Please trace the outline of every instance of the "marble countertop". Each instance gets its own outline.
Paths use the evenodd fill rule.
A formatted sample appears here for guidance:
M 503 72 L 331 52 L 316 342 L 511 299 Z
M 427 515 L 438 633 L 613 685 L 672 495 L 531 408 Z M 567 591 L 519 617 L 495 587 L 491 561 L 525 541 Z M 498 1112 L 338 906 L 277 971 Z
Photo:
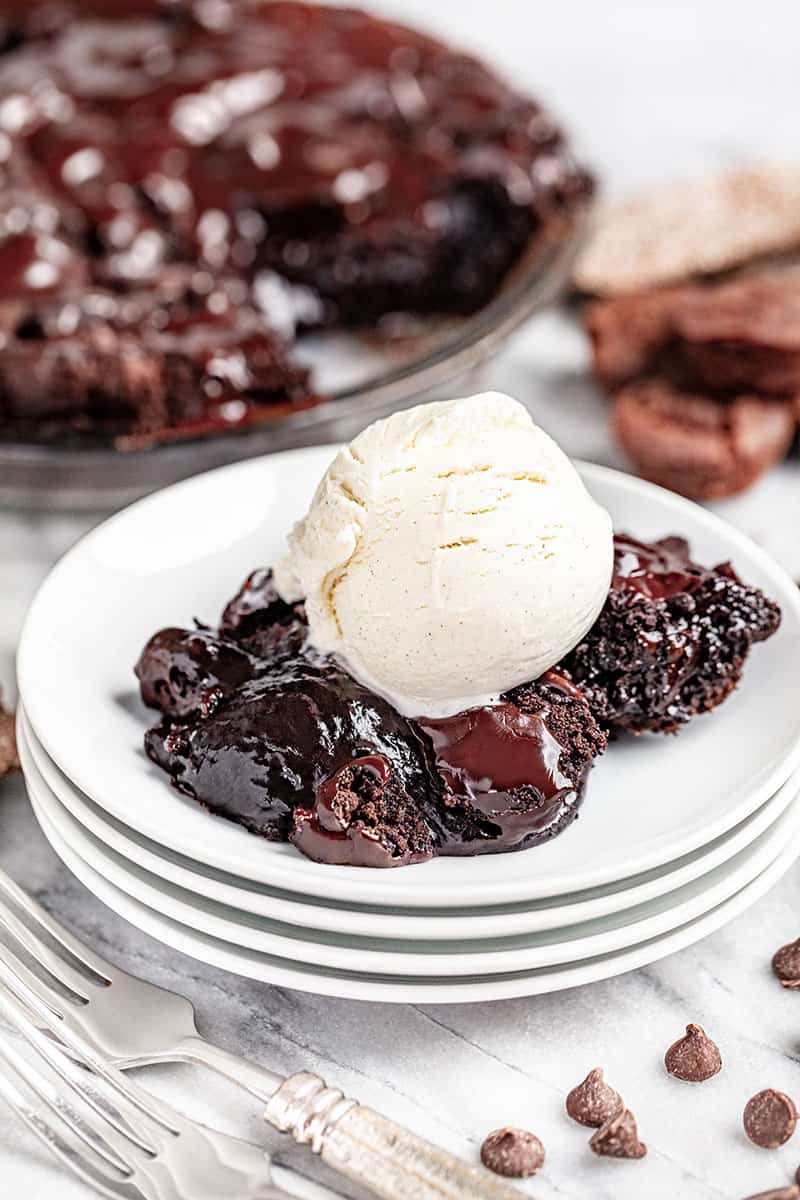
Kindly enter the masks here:
M 780 1151 L 765 1153 L 748 1144 L 741 1131 L 741 1111 L 750 1094 L 772 1086 L 800 1098 L 800 994 L 782 991 L 768 969 L 773 949 L 800 933 L 800 868 L 795 866 L 771 894 L 721 932 L 664 962 L 610 981 L 552 996 L 470 1006 L 384 1006 L 324 999 L 241 980 L 168 951 L 111 914 L 62 868 L 39 832 L 18 777 L 0 784 L 0 864 L 101 952 L 127 968 L 190 996 L 209 1037 L 281 1070 L 311 1069 L 381 1110 L 471 1159 L 490 1128 L 516 1123 L 540 1135 L 548 1153 L 544 1171 L 520 1191 L 545 1200 L 734 1199 L 787 1183 L 800 1162 L 800 1134 Z M 481 6 L 450 0 L 399 0 L 372 6 L 449 31 L 498 61 L 556 101 L 592 160 L 603 167 L 611 191 L 623 192 L 642 182 L 772 153 L 795 154 L 799 83 L 796 65 L 800 8 L 786 0 L 763 0 L 759 6 L 678 0 L 666 7 L 614 0 L 601 6 L 573 0 L 546 7 L 507 0 Z M 585 378 L 585 347 L 577 330 L 558 314 L 547 314 L 523 329 L 488 371 L 487 383 L 523 398 L 539 421 L 575 456 L 621 466 L 606 432 L 604 402 Z M 45 571 L 97 517 L 0 513 L 0 678 L 13 695 L 13 655 L 26 608 Z M 598 1161 L 588 1150 L 588 1135 L 563 1116 L 564 1093 L 597 1064 L 632 1107 L 651 1153 L 641 1162 Z M 321 1180 L 320 1164 L 262 1127 L 257 1108 L 234 1089 L 189 1067 L 148 1071 L 148 1083 L 192 1112 L 268 1144 L 282 1160 Z M 775 471 L 745 496 L 714 507 L 770 551 L 800 580 L 800 461 Z M 0 1106 L 0 1175 L 4 1195 L 36 1200 L 75 1200 L 90 1194 L 56 1168 L 29 1135 Z M 661 1057 L 689 1020 L 703 1024 L 719 1043 L 726 1064 L 722 1074 L 703 1086 L 684 1085 L 665 1076 Z

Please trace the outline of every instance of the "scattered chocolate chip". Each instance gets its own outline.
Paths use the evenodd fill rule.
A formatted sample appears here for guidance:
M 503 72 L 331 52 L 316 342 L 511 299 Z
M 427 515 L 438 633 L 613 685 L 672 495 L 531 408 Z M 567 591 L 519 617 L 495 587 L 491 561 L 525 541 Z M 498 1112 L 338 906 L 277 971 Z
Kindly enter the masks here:
M 514 1178 L 526 1178 L 538 1172 L 544 1163 L 545 1151 L 540 1139 L 530 1132 L 516 1128 L 505 1127 L 488 1134 L 481 1148 L 481 1160 L 488 1169 L 499 1175 Z
M 800 1186 L 794 1185 L 790 1185 L 784 1188 L 781 1188 L 760 1193 L 747 1198 L 747 1200 L 800 1200 Z
M 636 1121 L 629 1109 L 624 1109 L 607 1120 L 590 1139 L 590 1147 L 597 1155 L 625 1159 L 636 1159 L 644 1157 L 648 1149 L 639 1139 Z
M 624 1104 L 620 1095 L 605 1082 L 602 1069 L 594 1068 L 584 1080 L 569 1092 L 566 1101 L 566 1109 L 569 1116 L 580 1124 L 590 1127 L 598 1128 L 624 1108 Z
M 15 733 L 15 718 L 13 713 L 6 712 L 0 703 L 0 778 L 19 767 Z
M 794 1103 L 787 1095 L 773 1089 L 766 1089 L 754 1096 L 746 1105 L 743 1116 L 744 1130 L 749 1139 L 755 1144 L 763 1148 L 776 1148 L 786 1142 L 793 1134 L 796 1126 L 798 1114 Z
M 689 1082 L 698 1082 L 707 1080 L 717 1074 L 722 1068 L 722 1058 L 717 1046 L 701 1027 L 695 1024 L 688 1024 L 685 1035 L 672 1044 L 665 1054 L 665 1065 L 668 1072 L 677 1078 Z
M 796 940 L 781 947 L 774 955 L 772 961 L 772 970 L 786 989 L 800 989 L 800 939 Z

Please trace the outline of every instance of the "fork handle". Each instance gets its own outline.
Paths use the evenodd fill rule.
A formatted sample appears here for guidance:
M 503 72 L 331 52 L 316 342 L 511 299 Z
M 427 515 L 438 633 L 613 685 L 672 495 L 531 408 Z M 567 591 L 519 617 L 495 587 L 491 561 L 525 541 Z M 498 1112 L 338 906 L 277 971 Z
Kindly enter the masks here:
M 307 1144 L 331 1167 L 386 1200 L 519 1200 L 519 1192 L 494 1177 L 485 1168 L 469 1165 L 368 1108 L 344 1097 L 341 1091 L 327 1087 L 320 1077 L 306 1073 L 299 1073 L 288 1078 L 270 1099 L 265 1112 L 266 1120 L 280 1131 L 290 1133 L 299 1144 Z
M 164 1061 L 180 1061 L 200 1064 L 226 1077 L 264 1103 L 278 1090 L 285 1077 L 228 1051 L 197 1035 L 185 1037 L 165 1055 Z

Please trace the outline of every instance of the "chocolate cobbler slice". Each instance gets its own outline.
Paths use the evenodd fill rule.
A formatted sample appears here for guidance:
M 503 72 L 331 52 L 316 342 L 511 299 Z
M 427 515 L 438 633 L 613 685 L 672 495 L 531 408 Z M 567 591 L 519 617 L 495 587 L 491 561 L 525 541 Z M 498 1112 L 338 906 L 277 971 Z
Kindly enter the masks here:
M 268 569 L 255 571 L 225 608 L 218 630 L 165 628 L 151 637 L 135 667 L 145 704 L 161 712 L 161 721 L 144 736 L 147 753 L 171 778 L 175 787 L 211 810 L 273 841 L 288 841 L 317 862 L 388 867 L 420 862 L 435 855 L 469 855 L 513 850 L 537 844 L 559 833 L 576 817 L 593 760 L 606 749 L 608 730 L 673 732 L 696 715 L 718 706 L 737 685 L 751 645 L 774 634 L 780 622 L 779 608 L 761 592 L 740 582 L 729 564 L 707 569 L 692 562 L 686 541 L 673 537 L 648 544 L 617 534 L 614 572 L 607 603 L 587 636 L 558 667 L 504 695 L 496 704 L 473 708 L 447 718 L 406 717 L 308 644 L 304 606 L 281 600 Z
M 647 545 L 625 535 L 615 535 L 614 571 L 609 597 L 594 626 L 560 666 L 582 691 L 601 725 L 637 733 L 645 731 L 674 732 L 694 716 L 715 708 L 736 688 L 751 646 L 772 636 L 780 624 L 780 609 L 764 593 L 741 582 L 729 563 L 706 569 L 692 562 L 686 540 L 672 536 Z
M 147 754 L 172 777 L 175 787 L 212 810 L 271 840 L 288 840 L 313 859 L 341 864 L 393 866 L 422 861 L 436 854 L 455 855 L 502 851 L 532 845 L 556 834 L 576 816 L 591 762 L 605 748 L 605 738 L 578 689 L 554 672 L 496 704 L 438 720 L 404 718 L 385 700 L 366 689 L 334 662 L 308 648 L 303 605 L 286 605 L 275 592 L 270 571 L 255 571 L 224 611 L 219 631 L 164 629 L 151 638 L 136 667 L 145 703 L 163 713 L 161 722 L 145 735 Z

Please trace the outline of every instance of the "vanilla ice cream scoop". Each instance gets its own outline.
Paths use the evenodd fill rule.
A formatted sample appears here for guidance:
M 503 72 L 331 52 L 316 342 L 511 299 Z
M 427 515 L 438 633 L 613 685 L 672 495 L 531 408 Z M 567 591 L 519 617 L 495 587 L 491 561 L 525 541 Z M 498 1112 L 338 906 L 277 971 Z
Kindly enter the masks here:
M 445 716 L 494 699 L 505 690 L 539 676 L 571 650 L 594 622 L 607 596 L 612 570 L 612 529 L 609 514 L 592 499 L 569 459 L 518 402 L 503 394 L 489 393 L 462 399 L 421 405 L 372 424 L 339 452 L 320 483 L 307 515 L 290 534 L 288 554 L 275 570 L 276 586 L 286 601 L 305 598 L 312 642 L 320 651 L 335 654 L 355 677 L 411 716 Z

